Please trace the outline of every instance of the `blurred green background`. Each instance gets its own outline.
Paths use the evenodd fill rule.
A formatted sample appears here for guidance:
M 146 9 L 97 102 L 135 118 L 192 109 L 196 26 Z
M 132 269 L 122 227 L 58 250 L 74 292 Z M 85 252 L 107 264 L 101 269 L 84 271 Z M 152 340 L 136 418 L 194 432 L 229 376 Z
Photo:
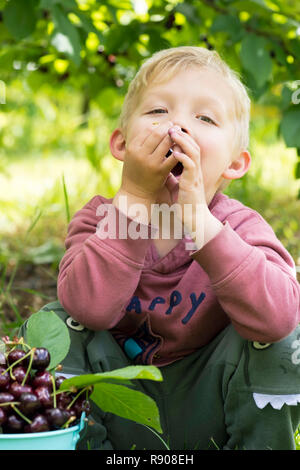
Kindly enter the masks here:
M 245 178 L 231 184 L 226 192 L 261 213 L 272 226 L 279 238 L 292 255 L 296 264 L 300 266 L 300 151 L 300 109 L 297 90 L 300 86 L 300 9 L 297 1 L 261 0 L 234 1 L 228 0 L 211 1 L 143 0 L 130 1 L 62 0 L 0 0 L 0 188 L 0 308 L 1 332 L 11 335 L 25 317 L 56 297 L 56 279 L 59 262 L 64 252 L 64 242 L 70 217 L 96 194 L 112 197 L 119 188 L 122 166 L 110 154 L 108 143 L 111 131 L 115 128 L 128 83 L 143 60 L 157 50 L 178 45 L 197 45 L 217 50 L 240 75 L 247 86 L 253 102 L 251 121 L 250 151 L 252 156 L 252 168 Z

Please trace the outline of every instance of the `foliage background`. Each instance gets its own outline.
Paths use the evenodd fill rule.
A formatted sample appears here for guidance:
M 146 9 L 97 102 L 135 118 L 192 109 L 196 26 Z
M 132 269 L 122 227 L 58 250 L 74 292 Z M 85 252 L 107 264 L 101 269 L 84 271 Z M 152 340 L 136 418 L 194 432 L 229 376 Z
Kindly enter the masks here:
M 121 165 L 111 157 L 108 144 L 110 133 L 118 123 L 118 117 L 128 84 L 142 62 L 158 49 L 182 45 L 196 45 L 216 50 L 240 75 L 248 89 L 253 102 L 252 111 L 250 149 L 253 161 L 251 170 L 247 176 L 229 186 L 227 193 L 260 212 L 269 222 L 298 265 L 300 265 L 300 69 L 300 4 L 295 0 L 192 0 L 186 1 L 166 0 L 0 0 L 0 232 L 0 312 L 3 332 L 11 334 L 25 317 L 56 297 L 56 280 L 58 264 L 64 251 L 64 242 L 68 223 L 73 214 L 98 192 L 111 198 L 120 186 Z

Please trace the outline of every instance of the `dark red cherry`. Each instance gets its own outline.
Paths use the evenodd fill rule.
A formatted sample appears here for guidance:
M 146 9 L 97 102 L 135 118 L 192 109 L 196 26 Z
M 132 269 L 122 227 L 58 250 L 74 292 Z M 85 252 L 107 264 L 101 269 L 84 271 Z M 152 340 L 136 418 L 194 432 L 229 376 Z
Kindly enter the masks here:
M 37 396 L 33 393 L 22 393 L 19 399 L 20 403 L 20 408 L 21 412 L 25 414 L 27 416 L 29 416 L 35 413 L 41 406 L 41 404 Z
M 34 389 L 34 393 L 37 397 L 44 408 L 51 407 L 53 407 L 53 398 L 52 398 L 48 387 L 44 386 L 41 386 Z
M 38 414 L 33 418 L 32 422 L 24 427 L 24 431 L 28 433 L 32 433 L 49 431 L 50 429 L 49 424 L 46 417 L 42 414 Z
M 5 431 L 12 432 L 22 432 L 25 422 L 22 418 L 14 414 L 10 414 L 12 415 L 9 415 L 5 424 Z
M 34 352 L 32 365 L 33 369 L 38 369 L 38 370 L 47 368 L 50 362 L 50 355 L 49 351 L 45 348 L 36 348 Z
M 34 388 L 35 387 L 45 386 L 52 390 L 53 386 L 52 381 L 52 376 L 50 372 L 46 370 L 40 370 L 36 372 L 32 383 Z
M 72 397 L 67 392 L 64 392 L 57 394 L 57 407 L 62 408 L 62 409 L 67 407 L 71 402 L 72 401 Z
M 24 366 L 20 366 L 18 365 L 12 369 L 12 374 L 15 378 L 17 382 L 22 383 L 26 375 L 27 370 Z M 26 383 L 29 383 L 31 378 L 29 373 L 26 379 Z
M 49 408 L 45 410 L 45 414 L 47 418 L 49 423 L 54 427 L 61 427 L 67 421 L 69 417 L 69 413 L 65 410 L 64 410 L 57 408 Z
M 25 350 L 19 349 L 18 348 L 11 351 L 10 352 L 7 357 L 8 364 L 11 365 L 25 356 L 27 354 L 23 351 Z M 28 355 L 26 358 L 18 363 L 20 365 L 27 365 L 28 363 Z
M 91 407 L 89 401 L 85 399 L 78 399 L 74 402 L 76 403 L 73 406 L 73 410 L 74 408 L 77 417 L 79 418 L 84 411 L 87 417 L 89 415 L 91 411 Z
M 10 377 L 9 372 L 4 372 L 7 370 L 3 367 L 0 367 L 0 390 L 5 390 L 10 382 Z
M 22 394 L 23 393 L 32 393 L 33 391 L 32 387 L 29 385 L 21 385 L 19 382 L 15 381 L 16 382 L 12 382 L 9 389 L 9 391 L 17 400 Z
M 4 409 L 2 408 L 4 407 L 0 407 L 0 426 L 1 426 L 6 422 L 7 418 L 7 416 Z
M 0 395 L 0 402 L 1 404 L 6 403 L 8 404 L 0 407 L 3 408 L 8 409 L 10 406 L 10 402 L 14 402 L 15 400 L 15 398 L 11 393 L 7 392 L 1 392 Z
M 58 376 L 57 378 L 56 376 L 55 382 L 56 388 L 59 389 L 60 387 L 60 386 L 65 379 L 66 381 L 66 377 L 62 376 Z
M 65 413 L 67 417 L 67 421 L 71 420 L 70 421 L 71 424 L 71 422 L 74 423 L 76 421 L 77 417 L 76 413 L 74 409 L 75 408 L 70 408 L 72 409 L 65 409 L 63 410 Z

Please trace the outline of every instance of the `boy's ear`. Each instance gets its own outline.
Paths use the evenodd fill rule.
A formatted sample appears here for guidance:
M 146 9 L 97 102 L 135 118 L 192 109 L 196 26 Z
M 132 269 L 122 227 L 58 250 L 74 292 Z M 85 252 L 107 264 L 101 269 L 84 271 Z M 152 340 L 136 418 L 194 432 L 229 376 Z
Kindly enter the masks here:
M 121 161 L 124 161 L 125 150 L 126 148 L 126 143 L 125 138 L 122 131 L 119 128 L 114 130 L 110 138 L 110 149 L 113 156 L 117 159 Z
M 245 150 L 246 151 L 242 151 L 240 155 L 235 159 L 234 159 L 224 172 L 222 173 L 223 178 L 230 180 L 236 179 L 240 178 L 246 174 L 250 167 L 251 163 L 251 156 L 249 152 Z

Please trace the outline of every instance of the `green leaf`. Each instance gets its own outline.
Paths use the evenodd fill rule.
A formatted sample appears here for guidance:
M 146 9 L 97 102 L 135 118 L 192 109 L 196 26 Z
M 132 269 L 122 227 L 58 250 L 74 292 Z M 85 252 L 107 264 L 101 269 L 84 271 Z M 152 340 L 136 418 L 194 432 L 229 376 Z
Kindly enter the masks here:
M 81 388 L 87 386 L 110 380 L 117 381 L 121 381 L 134 379 L 138 379 L 159 381 L 163 380 L 160 370 L 154 366 L 129 366 L 120 369 L 116 369 L 112 371 L 100 373 L 90 374 L 86 374 L 78 376 L 73 377 L 64 381 L 61 386 L 62 389 L 68 389 L 73 386 L 77 388 Z
M 242 27 L 237 17 L 229 15 L 221 14 L 223 15 L 218 15 L 213 22 L 213 23 L 210 29 L 211 33 L 214 33 L 218 32 L 223 31 L 227 33 L 231 36 L 232 40 L 236 42 L 240 39 L 242 32 Z
M 3 20 L 5 25 L 8 30 L 15 38 L 19 40 L 24 38 L 29 35 L 34 31 L 36 23 L 36 19 L 35 8 L 37 4 L 37 0 L 27 0 L 25 5 L 23 0 L 10 0 L 3 12 Z
M 241 60 L 243 66 L 254 78 L 256 82 L 258 87 L 262 87 L 270 79 L 272 71 L 272 61 L 268 52 L 267 47 L 268 43 L 265 39 L 254 34 L 247 34 L 243 39 L 241 45 L 241 50 L 240 54 Z
M 41 9 L 46 8 L 44 9 L 49 9 L 55 4 L 63 4 L 64 8 L 72 9 L 76 9 L 77 8 L 77 4 L 75 0 L 41 0 L 40 7 Z
M 30 248 L 25 252 L 24 257 L 27 261 L 28 260 L 34 264 L 39 265 L 37 264 L 57 263 L 60 261 L 64 251 L 61 246 L 55 244 L 52 239 L 42 244 L 42 245 Z
M 175 6 L 174 11 L 176 11 L 180 13 L 185 16 L 189 23 L 196 24 L 201 24 L 201 18 L 200 18 L 196 8 L 194 5 L 184 2 Z
M 85 16 L 83 12 L 77 11 L 76 12 L 76 16 L 79 18 L 83 29 L 88 33 L 92 32 L 96 34 L 101 42 L 103 41 L 103 35 L 94 25 L 92 21 L 89 17 Z
M 100 408 L 105 412 L 113 413 L 119 416 L 153 428 L 160 433 L 162 433 L 161 425 L 160 424 L 159 411 L 154 400 L 140 391 L 133 390 L 125 386 L 114 384 L 102 383 L 94 386 L 94 390 L 90 397 L 96 404 Z
M 291 52 L 292 52 L 296 57 L 298 61 L 300 58 L 300 47 L 299 40 L 298 38 L 296 39 L 291 40 L 289 45 L 290 45 Z
M 300 161 L 298 161 L 295 168 L 295 177 L 296 179 L 300 179 Z
M 280 126 L 281 131 L 287 146 L 290 147 L 300 147 L 300 109 L 291 109 L 284 113 Z
M 26 338 L 27 343 L 32 347 L 43 347 L 49 350 L 51 358 L 48 368 L 50 370 L 54 368 L 60 363 L 61 363 L 68 353 L 70 345 L 70 338 L 67 326 L 65 324 L 53 311 L 48 312 L 44 311 L 40 311 L 30 316 L 27 323 Z
M 81 46 L 79 34 L 76 27 L 70 22 L 66 14 L 60 5 L 52 5 L 51 10 L 56 28 L 54 35 L 51 42 L 56 48 L 60 52 L 64 53 L 71 58 L 76 65 L 80 65 L 81 61 L 81 57 L 80 54 L 81 50 Z
M 161 49 L 166 49 L 170 47 L 170 42 L 165 38 L 161 35 L 161 30 L 152 28 L 147 29 L 149 28 L 145 29 L 146 33 L 149 35 L 149 39 L 148 48 L 151 53 L 153 53 Z
M 103 43 L 107 54 L 111 53 L 114 54 L 122 54 L 128 51 L 128 50 L 139 38 L 142 29 L 140 24 L 136 21 L 132 21 L 129 25 L 124 25 L 114 24 L 110 26 L 109 31 L 105 35 L 103 39 Z

